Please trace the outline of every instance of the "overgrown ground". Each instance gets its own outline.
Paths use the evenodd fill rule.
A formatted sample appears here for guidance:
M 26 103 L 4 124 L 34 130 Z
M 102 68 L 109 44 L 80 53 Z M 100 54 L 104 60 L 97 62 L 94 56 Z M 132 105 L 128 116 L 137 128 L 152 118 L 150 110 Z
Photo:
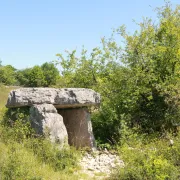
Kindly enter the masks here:
M 125 167 L 117 169 L 111 177 L 111 179 L 116 180 L 176 180 L 180 179 L 180 136 L 178 133 L 176 136 L 169 134 L 164 137 L 159 137 L 158 135 L 151 137 L 141 135 L 131 134 L 127 139 L 126 143 L 123 145 L 118 147 L 118 151 L 121 157 L 125 163 Z
M 31 180 L 60 180 L 58 179 L 67 180 L 92 179 L 88 175 L 80 173 L 81 169 L 77 163 L 82 153 L 74 149 L 58 150 L 57 147 L 53 146 L 47 141 L 42 138 L 35 138 L 29 134 L 33 132 L 29 132 L 28 125 L 21 122 L 22 114 L 18 114 L 18 120 L 13 124 L 13 128 L 6 126 L 4 122 L 6 122 L 2 116 L 5 110 L 4 106 L 6 102 L 8 93 L 12 88 L 2 86 L 0 87 L 1 111 L 0 142 L 0 179 L 4 180 L 5 179 L 9 180 L 14 179 L 22 180 L 26 179 Z M 165 134 L 161 137 L 157 134 L 150 135 L 144 134 L 136 134 L 134 129 L 133 131 L 125 129 L 121 140 L 121 144 L 117 144 L 113 146 L 109 146 L 110 151 L 114 151 L 119 154 L 121 158 L 125 163 L 125 168 L 116 168 L 109 178 L 109 179 L 120 180 L 174 180 L 180 179 L 180 135 L 171 133 Z M 97 175 L 95 179 L 98 179 Z

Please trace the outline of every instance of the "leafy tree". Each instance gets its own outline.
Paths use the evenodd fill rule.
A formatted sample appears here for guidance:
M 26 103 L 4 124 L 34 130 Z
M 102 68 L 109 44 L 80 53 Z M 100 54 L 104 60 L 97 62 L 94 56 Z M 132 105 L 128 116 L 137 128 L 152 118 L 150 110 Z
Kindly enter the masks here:
M 14 85 L 16 83 L 15 74 L 15 70 L 16 70 L 13 66 L 9 65 L 5 65 L 7 66 L 0 66 L 0 83 L 2 83 L 6 85 Z
M 56 68 L 54 64 L 50 63 L 45 63 L 41 66 L 35 66 L 32 68 L 28 68 L 21 70 L 17 71 L 16 76 L 17 81 L 18 79 L 19 85 L 29 87 L 27 86 L 34 87 L 38 87 L 42 86 L 44 87 L 51 86 L 56 84 L 58 79 L 59 79 L 59 72 L 57 68 Z
M 29 85 L 29 79 L 30 75 L 29 77 L 31 70 L 31 68 L 25 68 L 27 69 L 19 70 L 16 72 L 16 78 L 20 86 L 24 86 L 28 87 Z
M 56 85 L 57 81 L 59 78 L 59 72 L 58 70 L 53 63 L 46 63 L 48 62 L 44 63 L 41 67 L 42 70 L 45 77 L 45 82 L 46 80 L 45 86 L 49 86 Z
M 102 44 L 102 48 L 97 47 L 93 49 L 91 53 L 89 55 L 88 52 L 84 48 L 82 49 L 80 57 L 76 57 L 76 52 L 75 50 L 71 52 L 67 52 L 67 56 L 65 59 L 61 54 L 57 54 L 58 59 L 60 62 L 61 67 L 62 71 L 62 78 L 60 78 L 64 80 L 64 86 L 69 87 L 84 87 L 88 88 L 99 89 L 100 84 L 107 80 L 112 73 L 115 66 L 119 66 L 118 62 L 117 64 L 117 59 L 119 55 L 120 51 L 119 47 L 117 45 L 113 40 L 107 41 L 103 38 L 101 40 Z
M 30 70 L 28 80 L 29 78 L 28 85 L 31 87 L 40 87 L 45 86 L 46 83 L 44 74 L 40 66 L 35 66 Z
M 179 35 L 180 31 L 180 14 L 179 12 L 180 8 L 178 5 L 175 10 L 172 9 L 170 4 L 168 2 L 165 6 L 158 10 L 159 20 L 159 25 L 154 25 L 151 19 L 145 19 L 140 25 L 140 32 L 137 32 L 132 36 L 125 33 L 125 29 L 119 29 L 118 32 L 123 36 L 126 41 L 125 53 L 124 58 L 124 62 L 130 67 L 132 71 L 135 76 L 133 77 L 136 87 L 134 90 L 137 98 L 136 102 L 136 106 L 134 109 L 134 115 L 132 119 L 133 123 L 138 123 L 142 127 L 148 131 L 150 130 L 157 131 L 170 128 L 174 128 L 174 120 L 176 119 L 176 123 L 180 123 L 179 114 L 179 106 L 177 100 L 179 97 L 178 93 L 179 85 L 179 73 L 180 63 L 179 59 L 180 39 Z

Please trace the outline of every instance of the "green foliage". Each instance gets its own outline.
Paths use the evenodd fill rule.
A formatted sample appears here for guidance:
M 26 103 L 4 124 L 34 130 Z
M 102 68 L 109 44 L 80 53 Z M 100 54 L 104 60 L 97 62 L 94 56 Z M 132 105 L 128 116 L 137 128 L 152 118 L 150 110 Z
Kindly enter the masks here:
M 120 168 L 112 174 L 111 178 L 109 179 L 114 179 L 124 180 L 128 179 L 139 180 L 149 179 L 150 180 L 162 180 L 166 179 L 173 180 L 179 179 L 180 176 L 179 163 L 180 158 L 179 153 L 180 147 L 178 141 L 179 143 L 179 136 L 175 138 L 174 139 L 174 143 L 171 147 L 169 143 L 169 138 L 165 139 L 155 140 L 153 137 L 153 141 L 148 141 L 147 138 L 145 143 L 141 140 L 145 138 L 143 137 L 138 143 L 137 138 L 131 137 L 131 142 L 132 140 L 133 147 L 126 144 L 120 148 L 119 149 L 119 153 L 121 157 L 124 161 L 125 162 L 125 166 L 124 168 Z M 138 139 L 141 136 L 139 135 Z
M 43 71 L 40 66 L 34 66 L 31 70 L 28 77 L 29 80 L 28 85 L 31 87 L 41 87 L 45 85 L 46 84 L 45 77 Z
M 132 162 L 128 161 L 128 163 L 125 168 L 120 170 L 118 176 L 117 175 L 113 178 L 112 179 L 126 180 L 129 179 L 138 180 L 142 180 L 146 179 L 153 180 L 176 179 L 178 179 L 179 176 L 177 168 L 176 168 L 165 159 L 160 156 L 156 157 L 153 153 L 143 153 L 138 150 L 138 152 L 136 151 L 133 152 L 136 153 L 136 157 L 133 157 L 131 152 L 128 154 L 131 159 Z
M 16 69 L 10 65 L 6 65 L 8 66 L 0 66 L 0 83 L 2 83 L 6 85 L 14 85 L 16 83 L 15 74 Z
M 136 104 L 132 112 L 133 116 L 132 119 L 132 123 L 140 125 L 146 132 L 159 131 L 163 131 L 169 129 L 176 129 L 175 124 L 179 124 L 180 120 L 178 117 L 179 111 L 178 99 L 179 99 L 178 93 L 179 85 L 179 51 L 180 45 L 179 40 L 180 26 L 179 5 L 174 11 L 171 7 L 168 3 L 162 8 L 158 10 L 159 18 L 159 25 L 154 25 L 151 19 L 145 19 L 140 25 L 140 32 L 137 32 L 133 35 L 128 35 L 123 28 L 118 29 L 118 33 L 120 33 L 126 41 L 125 54 L 124 58 L 124 62 L 131 70 L 134 75 L 133 79 L 134 90 L 133 94 L 137 97 L 136 100 Z M 172 121 L 176 119 L 176 123 Z
M 41 67 L 42 70 L 45 78 L 45 82 L 44 86 L 49 86 L 56 85 L 57 81 L 59 78 L 59 72 L 58 70 L 53 63 L 46 63 L 48 62 L 44 63 Z
M 23 70 L 18 70 L 16 74 L 16 78 L 19 84 L 19 85 L 23 86 L 27 86 L 28 88 L 29 84 L 29 77 L 31 70 L 31 68 L 27 68 Z
M 29 117 L 29 107 L 22 107 L 20 108 L 10 108 L 5 111 L 3 119 L 1 122 L 2 125 L 11 127 L 13 126 L 15 121 L 20 120 L 28 121 Z
M 66 59 L 60 54 L 57 55 L 59 59 L 62 71 L 62 74 L 60 86 L 71 87 L 81 87 L 93 89 L 101 94 L 102 98 L 101 109 L 93 115 L 93 125 L 96 136 L 99 142 L 105 143 L 109 142 L 113 143 L 118 142 L 122 135 L 121 130 L 125 121 L 127 128 L 134 128 L 144 133 L 154 133 L 158 132 L 163 133 L 170 131 L 176 132 L 180 123 L 179 90 L 180 84 L 179 77 L 180 63 L 179 65 L 180 33 L 180 23 L 179 5 L 174 10 L 168 2 L 161 8 L 157 9 L 158 23 L 154 24 L 152 19 L 145 19 L 139 24 L 140 30 L 131 35 L 127 34 L 124 25 L 113 32 L 112 36 L 108 39 L 102 38 L 102 46 L 93 49 L 89 55 L 83 47 L 80 57 L 76 57 L 76 51 L 68 52 Z M 124 39 L 123 44 L 117 40 L 117 36 L 120 36 L 120 40 Z
M 104 81 L 109 80 L 114 68 L 118 65 L 115 60 L 118 56 L 120 52 L 113 39 L 107 42 L 104 38 L 101 40 L 103 48 L 102 49 L 98 47 L 94 48 L 91 53 L 90 56 L 84 48 L 82 49 L 80 58 L 76 57 L 76 52 L 75 50 L 71 52 L 67 52 L 67 58 L 64 58 L 61 54 L 57 54 L 57 56 L 61 66 L 63 78 L 62 79 L 65 87 L 77 87 L 92 88 L 96 90 L 102 90 L 101 84 L 105 83 L 104 82 Z
M 72 172 L 62 171 L 64 170 L 58 171 L 54 171 L 49 164 L 47 164 L 39 160 L 38 156 L 33 154 L 34 153 L 30 151 L 32 150 L 25 147 L 27 143 L 26 141 L 26 144 L 22 143 L 17 143 L 14 141 L 7 144 L 3 144 L 0 138 L 0 143 L 1 147 L 0 152 L 0 175 L 1 179 L 14 179 L 12 180 L 20 179 L 25 180 L 23 179 L 32 180 L 40 180 L 42 179 L 47 180 L 51 179 L 70 180 L 78 180 L 80 177 L 80 175 L 72 175 Z M 51 143 L 50 146 L 52 146 Z
M 28 177 L 28 170 L 23 167 L 24 165 L 21 164 L 21 161 L 19 156 L 17 156 L 17 153 L 15 148 L 11 147 L 11 148 L 8 153 L 9 153 L 9 155 L 7 159 L 6 160 L 6 161 L 1 168 L 1 171 L 2 179 L 30 179 L 26 177 Z
M 68 149 L 70 148 L 59 150 L 59 148 L 54 145 L 52 145 L 49 141 L 42 138 L 38 138 L 36 139 L 31 139 L 28 141 L 27 141 L 25 146 L 29 149 L 31 149 L 35 156 L 36 155 L 39 159 L 40 161 L 50 165 L 54 170 L 54 171 L 58 171 L 63 170 L 68 172 L 69 173 L 73 173 L 74 170 L 76 170 L 78 164 L 78 160 L 80 156 L 80 154 L 74 148 Z
M 19 85 L 27 87 L 46 87 L 51 86 L 56 84 L 59 78 L 59 72 L 58 70 L 53 63 L 49 63 L 45 62 L 42 66 L 35 66 L 31 68 L 27 68 L 23 70 L 20 70 L 16 72 L 16 78 L 19 84 Z
M 13 140 L 18 142 L 22 142 L 24 140 L 29 137 L 31 137 L 34 132 L 32 128 L 31 127 L 29 119 L 29 108 L 27 107 L 23 107 L 25 108 L 15 108 L 9 109 L 5 112 L 4 116 L 2 121 L 1 119 L 1 126 L 3 126 L 3 130 L 1 131 L 5 132 L 6 130 L 6 133 L 2 133 L 2 137 L 1 138 L 5 140 L 3 141 L 9 140 Z

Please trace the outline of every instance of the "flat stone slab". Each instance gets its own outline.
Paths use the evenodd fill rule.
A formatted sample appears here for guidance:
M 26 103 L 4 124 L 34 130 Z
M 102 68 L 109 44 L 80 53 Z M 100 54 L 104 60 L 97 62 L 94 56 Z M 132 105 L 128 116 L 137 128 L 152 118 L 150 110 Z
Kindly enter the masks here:
M 95 147 L 95 141 L 92 129 L 92 125 L 91 121 L 90 114 L 88 111 L 88 108 L 84 107 L 84 108 L 65 109 L 59 109 L 58 112 L 63 118 L 64 123 L 66 127 L 68 134 L 68 139 L 69 145 L 75 146 L 77 148 L 84 147 L 88 147 L 92 148 Z
M 11 108 L 16 107 L 31 106 L 35 104 L 52 104 L 57 108 L 71 108 L 88 106 L 99 105 L 100 103 L 100 94 L 90 89 L 80 88 L 64 88 L 60 89 L 52 88 L 19 88 L 21 89 L 12 90 L 9 95 L 8 98 L 7 102 L 6 107 Z

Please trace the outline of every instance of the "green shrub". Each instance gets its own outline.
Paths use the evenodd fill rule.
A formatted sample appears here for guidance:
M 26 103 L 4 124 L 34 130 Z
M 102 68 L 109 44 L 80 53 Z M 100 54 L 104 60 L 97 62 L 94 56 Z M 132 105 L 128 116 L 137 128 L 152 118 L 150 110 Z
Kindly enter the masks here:
M 68 148 L 60 149 L 54 144 L 50 144 L 52 143 L 42 137 L 40 139 L 40 137 L 38 138 L 32 138 L 27 141 L 26 140 L 25 147 L 26 147 L 32 151 L 38 158 L 41 162 L 49 164 L 55 171 L 63 170 L 66 171 L 71 172 L 77 168 L 78 168 L 78 160 L 80 156 L 80 153 L 76 150 L 73 148 Z
M 39 160 L 38 156 L 33 153 L 29 148 L 25 147 L 25 143 L 10 142 L 12 143 L 6 144 L 2 143 L 0 139 L 0 147 L 1 145 L 0 152 L 0 179 L 5 180 L 17 180 L 15 179 L 22 180 L 50 180 L 48 179 L 57 180 L 76 180 L 80 179 L 81 174 L 76 175 L 69 171 L 63 171 L 65 170 L 58 171 L 54 171 L 52 167 L 50 165 Z
M 29 119 L 29 108 L 27 107 L 23 108 L 12 108 L 5 111 L 3 118 L 1 121 L 1 126 L 3 127 L 2 132 L 3 130 L 2 137 L 5 140 L 3 141 L 10 140 L 14 140 L 18 142 L 22 142 L 25 139 L 31 136 L 34 132 L 31 126 Z
M 12 144 L 9 149 L 8 155 L 3 164 L 0 164 L 1 174 L 2 179 L 7 180 L 17 180 L 15 179 L 22 180 L 26 179 L 29 180 L 40 180 L 43 178 L 36 176 L 32 175 L 29 170 L 29 167 L 28 162 L 24 163 L 22 163 L 22 159 L 18 151 L 17 152 L 17 148 L 12 145 L 16 145 L 14 144 Z
M 122 159 L 123 159 L 125 163 L 125 167 L 124 168 L 120 168 L 112 174 L 111 179 L 126 180 L 162 180 L 176 180 L 180 178 L 180 153 L 179 137 L 172 137 L 174 140 L 174 144 L 172 145 L 169 144 L 169 138 L 165 139 L 160 139 L 160 140 L 152 138 L 149 142 L 146 137 L 146 142 L 144 143 L 144 138 L 142 138 L 143 141 L 139 141 L 139 143 L 138 144 L 136 139 L 134 139 L 134 146 L 132 147 L 126 144 L 122 147 L 119 147 L 120 151 L 120 155 Z

